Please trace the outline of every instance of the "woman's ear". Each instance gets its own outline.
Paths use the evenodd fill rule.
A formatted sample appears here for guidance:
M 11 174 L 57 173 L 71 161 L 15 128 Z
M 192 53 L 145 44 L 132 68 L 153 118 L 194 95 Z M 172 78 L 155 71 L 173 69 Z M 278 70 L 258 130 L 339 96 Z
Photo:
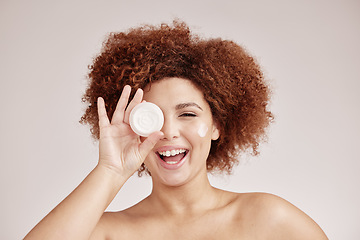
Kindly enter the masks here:
M 214 122 L 213 124 L 212 131 L 211 139 L 213 140 L 217 140 L 220 136 L 220 131 L 217 125 L 218 125 L 218 124 Z

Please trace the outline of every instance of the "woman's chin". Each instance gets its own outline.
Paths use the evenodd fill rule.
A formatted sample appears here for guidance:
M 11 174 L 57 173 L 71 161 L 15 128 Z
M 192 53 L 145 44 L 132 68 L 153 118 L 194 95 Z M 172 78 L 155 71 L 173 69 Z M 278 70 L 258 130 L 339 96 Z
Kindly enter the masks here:
M 178 187 L 183 185 L 189 182 L 190 177 L 189 174 L 182 173 L 178 172 L 180 173 L 165 174 L 161 174 L 163 175 L 159 176 L 158 180 L 161 185 L 164 185 L 168 187 Z M 154 182 L 155 185 L 158 182 Z

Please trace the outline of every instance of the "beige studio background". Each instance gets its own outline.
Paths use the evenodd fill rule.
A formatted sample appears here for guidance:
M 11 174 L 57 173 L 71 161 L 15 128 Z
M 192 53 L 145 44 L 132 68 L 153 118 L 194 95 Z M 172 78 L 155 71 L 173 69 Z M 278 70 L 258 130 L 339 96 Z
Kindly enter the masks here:
M 276 116 L 276 121 L 269 130 L 269 143 L 263 144 L 261 156 L 248 159 L 236 168 L 232 176 L 212 177 L 211 181 L 218 187 L 237 192 L 258 191 L 274 193 L 290 201 L 311 216 L 324 230 L 331 239 L 360 240 L 359 146 L 360 126 L 360 26 L 360 2 L 356 0 L 320 1 L 257 0 L 251 1 L 217 0 L 188 0 L 168 1 L 164 0 L 90 1 L 1 0 L 0 5 L 0 92 L 1 99 L 0 138 L 0 184 L 1 188 L 0 207 L 1 216 L 0 239 L 21 239 L 39 221 L 77 186 L 95 165 L 97 160 L 97 144 L 91 140 L 88 128 L 77 123 L 85 106 L 80 101 L 86 85 L 87 66 L 99 50 L 106 34 L 112 31 L 120 31 L 143 23 L 158 24 L 162 22 L 169 23 L 176 17 L 186 21 L 194 31 L 205 37 L 219 37 L 231 39 L 243 45 L 258 59 L 274 88 L 274 95 L 271 107 Z M 120 210 L 133 204 L 145 197 L 151 190 L 150 178 L 132 177 L 107 210 Z

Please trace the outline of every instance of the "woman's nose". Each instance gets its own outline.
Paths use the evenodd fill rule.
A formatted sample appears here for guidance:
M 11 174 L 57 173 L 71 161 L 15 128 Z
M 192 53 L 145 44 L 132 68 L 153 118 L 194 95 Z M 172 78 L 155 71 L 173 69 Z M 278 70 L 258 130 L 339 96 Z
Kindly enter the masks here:
M 170 119 L 165 118 L 163 126 L 161 130 L 164 134 L 163 140 L 171 140 L 179 137 L 179 130 L 177 125 L 175 121 Z

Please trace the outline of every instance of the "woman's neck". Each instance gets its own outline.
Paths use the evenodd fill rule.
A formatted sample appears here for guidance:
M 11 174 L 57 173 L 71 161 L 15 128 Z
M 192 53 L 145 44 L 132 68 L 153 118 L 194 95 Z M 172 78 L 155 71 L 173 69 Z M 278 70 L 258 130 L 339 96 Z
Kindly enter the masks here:
M 197 215 L 216 207 L 221 200 L 221 191 L 211 186 L 206 173 L 205 175 L 200 175 L 188 182 L 180 186 L 168 186 L 164 184 L 153 181 L 153 188 L 152 192 L 148 198 L 148 200 L 152 208 L 159 213 L 163 213 L 169 215 Z

